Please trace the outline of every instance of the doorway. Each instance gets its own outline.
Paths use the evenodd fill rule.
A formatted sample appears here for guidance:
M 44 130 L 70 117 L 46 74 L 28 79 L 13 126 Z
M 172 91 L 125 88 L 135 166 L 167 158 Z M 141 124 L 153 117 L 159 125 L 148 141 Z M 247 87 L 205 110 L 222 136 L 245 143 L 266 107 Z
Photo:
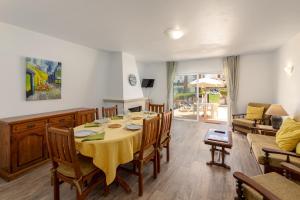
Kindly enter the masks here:
M 227 88 L 223 74 L 201 73 L 196 73 L 194 74 L 188 74 L 176 75 L 173 85 L 174 95 L 173 99 L 174 117 L 178 119 L 201 121 L 205 122 L 218 123 L 227 122 L 228 118 L 227 93 Z

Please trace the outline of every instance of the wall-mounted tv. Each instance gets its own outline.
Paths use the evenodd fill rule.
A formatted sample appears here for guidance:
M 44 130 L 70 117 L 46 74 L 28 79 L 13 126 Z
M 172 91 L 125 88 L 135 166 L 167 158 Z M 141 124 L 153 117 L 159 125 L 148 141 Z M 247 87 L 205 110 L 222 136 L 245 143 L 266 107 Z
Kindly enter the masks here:
M 145 88 L 152 88 L 154 84 L 154 79 L 143 79 L 142 82 L 142 87 Z

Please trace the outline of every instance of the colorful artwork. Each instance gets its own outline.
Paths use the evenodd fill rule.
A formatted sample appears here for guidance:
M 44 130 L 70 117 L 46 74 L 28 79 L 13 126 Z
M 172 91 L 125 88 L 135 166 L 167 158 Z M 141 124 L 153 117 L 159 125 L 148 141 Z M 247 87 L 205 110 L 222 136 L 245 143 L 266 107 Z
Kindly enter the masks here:
M 62 69 L 61 62 L 52 61 L 27 57 L 26 60 L 26 98 L 28 101 L 39 100 L 57 99 L 61 99 L 61 71 Z

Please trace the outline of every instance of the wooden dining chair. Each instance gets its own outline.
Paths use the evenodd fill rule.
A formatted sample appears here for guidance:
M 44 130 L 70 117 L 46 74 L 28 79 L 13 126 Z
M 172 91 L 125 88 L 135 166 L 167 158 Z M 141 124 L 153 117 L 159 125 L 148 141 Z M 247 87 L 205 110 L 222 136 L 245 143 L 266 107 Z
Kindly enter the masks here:
M 158 174 L 160 171 L 160 156 L 163 149 L 164 147 L 166 150 L 166 158 L 167 162 L 169 162 L 170 156 L 170 148 L 171 132 L 171 127 L 173 115 L 172 114 L 172 110 L 168 111 L 170 112 L 166 112 L 162 113 L 160 130 L 159 139 L 159 146 L 157 150 L 158 156 L 157 154 L 158 162 Z
M 165 105 L 163 104 L 153 104 L 149 103 L 149 111 L 159 113 L 163 113 L 165 109 Z
M 103 172 L 95 166 L 93 165 L 92 160 L 88 158 L 83 156 L 79 156 L 76 154 L 74 134 L 73 129 L 65 129 L 53 127 L 48 124 L 46 134 L 46 138 L 49 154 L 53 166 L 51 170 L 52 174 L 52 181 L 54 188 L 54 199 L 59 200 L 59 185 L 64 182 L 71 184 L 71 186 L 75 186 L 77 190 L 77 199 L 80 200 L 85 199 L 89 192 L 102 182 L 105 183 L 105 177 Z
M 102 117 L 105 118 L 110 118 L 114 116 L 117 116 L 118 114 L 118 106 L 116 105 L 112 107 L 106 107 L 108 108 L 102 107 Z
M 76 115 L 76 126 L 82 125 L 83 124 L 92 122 L 96 120 L 97 119 L 99 119 L 99 112 L 98 108 L 94 108 L 96 109 L 91 109 L 84 111 L 78 112 Z
M 157 153 L 159 134 L 159 120 L 160 120 L 159 116 L 157 116 L 150 119 L 144 119 L 143 122 L 143 128 L 141 144 L 140 150 L 138 152 L 134 154 L 133 165 L 134 166 L 133 170 L 133 174 L 137 175 L 139 177 L 138 182 L 139 180 L 139 196 L 143 196 L 143 169 L 145 164 L 151 161 L 153 162 L 153 177 L 156 178 L 157 176 Z

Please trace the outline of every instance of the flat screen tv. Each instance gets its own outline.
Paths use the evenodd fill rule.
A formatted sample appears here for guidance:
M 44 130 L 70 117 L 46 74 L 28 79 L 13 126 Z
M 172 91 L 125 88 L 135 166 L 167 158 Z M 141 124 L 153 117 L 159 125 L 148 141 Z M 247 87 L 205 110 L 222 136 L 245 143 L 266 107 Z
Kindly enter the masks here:
M 154 84 L 154 79 L 143 79 L 142 82 L 142 87 L 145 88 L 152 88 Z

